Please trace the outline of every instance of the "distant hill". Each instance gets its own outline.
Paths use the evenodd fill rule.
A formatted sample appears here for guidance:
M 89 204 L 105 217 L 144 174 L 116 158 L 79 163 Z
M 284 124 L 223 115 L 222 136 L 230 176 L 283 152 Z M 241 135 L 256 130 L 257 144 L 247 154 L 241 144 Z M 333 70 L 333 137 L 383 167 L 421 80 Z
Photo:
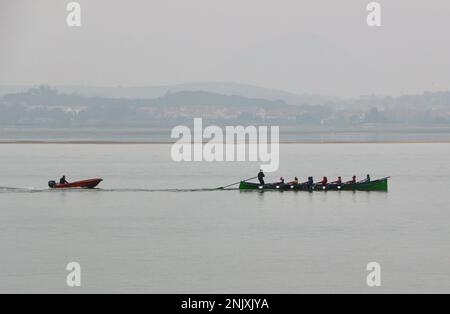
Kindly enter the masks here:
M 369 96 L 346 100 L 326 100 L 321 98 L 311 99 L 307 102 L 294 105 L 282 99 L 271 99 L 228 94 L 199 90 L 167 91 L 162 95 L 153 98 L 129 97 L 121 98 L 83 95 L 77 92 L 62 92 L 58 89 L 47 86 L 39 86 L 26 91 L 11 93 L 0 97 L 0 127 L 77 128 L 170 128 L 176 125 L 191 123 L 194 117 L 203 117 L 206 122 L 217 125 L 235 125 L 239 124 L 254 125 L 268 124 L 308 129 L 312 127 L 319 128 L 366 127 L 391 126 L 400 128 L 414 126 L 428 127 L 433 126 L 450 126 L 450 92 L 426 93 L 419 95 L 408 95 L 397 97 L 385 97 Z
M 301 105 L 311 103 L 328 103 L 337 99 L 330 97 L 309 94 L 299 95 L 285 91 L 255 86 L 247 84 L 242 84 L 230 82 L 195 82 L 191 83 L 161 86 L 151 86 L 123 87 L 119 86 L 113 87 L 87 86 L 71 86 L 63 85 L 55 86 L 56 89 L 62 93 L 71 94 L 75 93 L 82 96 L 91 97 L 116 98 L 128 99 L 135 98 L 155 98 L 164 96 L 168 92 L 175 93 L 185 91 L 202 91 L 220 94 L 230 96 L 235 95 L 250 98 L 257 98 L 271 100 L 282 100 L 288 104 Z M 25 92 L 34 86 L 0 86 L 0 96 L 10 93 Z
M 32 88 L 25 92 L 7 94 L 0 98 L 0 127 L 100 127 L 170 127 L 182 123 L 190 123 L 194 117 L 203 117 L 207 120 L 220 124 L 230 121 L 246 123 L 250 122 L 261 123 L 270 119 L 289 119 L 290 113 L 299 111 L 299 107 L 287 104 L 282 100 L 269 100 L 226 95 L 211 92 L 197 91 L 168 92 L 164 95 L 153 99 L 89 97 L 75 93 L 71 94 L 61 93 L 58 89 L 47 86 L 41 86 L 36 88 Z
M 242 96 L 232 95 L 226 95 L 213 92 L 201 91 L 181 91 L 179 92 L 168 92 L 163 96 L 151 100 L 150 103 L 155 105 L 176 106 L 223 106 L 238 107 L 242 106 L 251 107 L 255 107 L 267 109 L 271 109 L 276 108 L 277 110 L 281 110 L 289 106 L 284 100 L 273 100 L 258 98 L 250 98 Z

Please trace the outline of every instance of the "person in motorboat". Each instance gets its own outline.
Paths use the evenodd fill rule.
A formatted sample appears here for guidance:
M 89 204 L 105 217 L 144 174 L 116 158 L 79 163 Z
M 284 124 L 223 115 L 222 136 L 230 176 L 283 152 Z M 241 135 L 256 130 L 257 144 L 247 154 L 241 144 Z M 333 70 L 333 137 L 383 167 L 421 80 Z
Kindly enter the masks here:
M 69 182 L 67 182 L 66 177 L 64 174 L 63 176 L 60 180 L 59 183 L 62 185 L 69 184 Z
M 260 172 L 259 172 L 257 177 L 261 185 L 264 185 L 265 184 L 264 179 L 265 175 L 262 169 L 261 168 Z

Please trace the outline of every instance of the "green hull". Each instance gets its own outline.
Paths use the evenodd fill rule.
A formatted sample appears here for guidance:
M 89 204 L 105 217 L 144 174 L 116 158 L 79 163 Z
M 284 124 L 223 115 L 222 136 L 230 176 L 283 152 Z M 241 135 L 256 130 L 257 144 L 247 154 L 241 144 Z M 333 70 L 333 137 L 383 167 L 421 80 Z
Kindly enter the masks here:
M 371 191 L 382 191 L 387 192 L 388 190 L 388 178 L 384 178 L 384 179 L 377 180 L 365 183 L 359 183 L 347 185 L 345 185 L 341 186 L 342 190 L 350 190 Z
M 353 184 L 343 184 L 341 185 L 331 184 L 326 187 L 318 186 L 317 185 L 311 188 L 304 184 L 295 185 L 291 185 L 283 184 L 285 185 L 273 184 L 266 184 L 263 186 L 257 183 L 253 183 L 242 181 L 239 186 L 239 190 L 266 190 L 297 191 L 338 191 L 342 190 L 347 191 L 377 191 L 388 192 L 388 178 L 382 178 L 384 179 L 374 180 L 370 182 L 357 183 Z

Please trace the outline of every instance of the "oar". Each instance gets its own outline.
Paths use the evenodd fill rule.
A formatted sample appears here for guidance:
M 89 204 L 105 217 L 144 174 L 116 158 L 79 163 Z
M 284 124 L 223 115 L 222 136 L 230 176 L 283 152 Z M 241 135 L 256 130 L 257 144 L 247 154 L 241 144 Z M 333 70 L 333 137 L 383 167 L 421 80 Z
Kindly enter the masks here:
M 242 180 L 232 184 L 229 184 L 229 185 L 217 188 L 218 189 L 224 189 L 228 187 L 230 187 L 240 183 L 240 182 L 244 182 L 252 180 L 257 178 L 258 177 L 254 177 L 244 180 Z

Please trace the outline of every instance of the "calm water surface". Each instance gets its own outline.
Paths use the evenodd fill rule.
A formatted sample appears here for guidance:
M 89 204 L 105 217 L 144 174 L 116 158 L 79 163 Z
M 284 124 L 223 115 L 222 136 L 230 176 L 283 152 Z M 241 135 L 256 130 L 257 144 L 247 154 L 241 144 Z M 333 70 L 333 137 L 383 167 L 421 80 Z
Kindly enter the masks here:
M 155 189 L 181 189 L 218 187 L 255 175 L 260 166 L 253 163 L 175 163 L 170 160 L 170 145 L 0 145 L 0 292 L 123 292 L 174 293 L 289 293 L 312 292 L 450 292 L 450 144 L 288 144 L 282 146 L 280 171 L 267 177 L 275 181 L 278 176 L 305 178 L 309 175 L 333 177 L 370 174 L 374 177 L 392 176 L 389 193 L 371 192 L 269 192 L 209 191 L 185 192 L 151 191 Z M 49 191 L 46 186 L 48 180 L 57 179 L 63 173 L 73 180 L 100 176 L 105 180 L 98 191 Z M 66 264 L 73 261 L 80 262 L 82 269 L 82 288 L 73 289 L 66 287 Z M 382 268 L 382 288 L 366 287 L 366 264 L 373 261 L 380 263 Z

